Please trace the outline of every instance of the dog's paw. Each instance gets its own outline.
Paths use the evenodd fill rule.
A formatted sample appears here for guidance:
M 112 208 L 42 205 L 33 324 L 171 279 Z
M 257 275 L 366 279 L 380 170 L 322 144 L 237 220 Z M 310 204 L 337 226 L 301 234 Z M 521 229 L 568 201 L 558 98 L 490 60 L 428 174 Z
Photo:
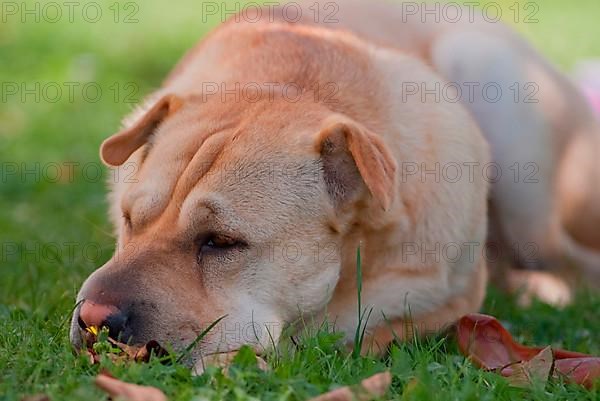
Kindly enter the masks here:
M 573 294 L 569 285 L 566 281 L 555 275 L 546 272 L 532 271 L 520 271 L 514 270 L 510 272 L 509 284 L 511 292 L 518 294 L 518 301 L 519 305 L 526 307 L 532 304 L 533 299 L 537 299 L 552 306 L 563 307 L 570 304 L 573 299 Z

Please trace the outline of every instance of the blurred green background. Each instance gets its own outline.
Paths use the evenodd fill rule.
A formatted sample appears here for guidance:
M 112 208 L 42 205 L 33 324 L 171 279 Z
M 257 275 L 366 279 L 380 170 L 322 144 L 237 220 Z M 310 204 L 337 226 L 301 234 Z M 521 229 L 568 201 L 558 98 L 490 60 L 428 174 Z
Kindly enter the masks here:
M 110 257 L 114 240 L 106 216 L 105 186 L 106 170 L 99 171 L 98 148 L 101 141 L 118 129 L 121 118 L 156 87 L 187 49 L 219 22 L 219 17 L 203 23 L 201 1 L 193 0 L 119 2 L 103 0 L 94 2 L 103 13 L 96 23 L 95 7 L 83 10 L 87 2 L 75 2 L 72 17 L 62 5 L 62 16 L 56 23 L 24 13 L 22 8 L 42 10 L 50 1 L 3 2 L 0 28 L 0 231 L 0 383 L 17 386 L 23 391 L 30 388 L 43 390 L 45 382 L 53 382 L 69 368 L 70 355 L 66 338 L 66 326 L 77 288 L 90 272 Z M 567 73 L 579 59 L 600 57 L 600 0 L 542 0 L 535 2 L 502 0 L 493 2 L 501 5 L 505 18 L 527 37 L 551 60 Z M 534 10 L 537 23 L 513 23 L 515 4 L 521 11 L 520 20 Z M 532 334 L 534 338 L 545 339 L 560 332 L 560 326 L 548 323 L 554 329 Z M 583 313 L 565 318 L 572 326 L 590 317 Z M 587 341 L 567 332 L 561 336 L 571 338 L 571 345 Z M 63 91 L 56 102 L 54 89 L 58 86 Z M 49 20 L 55 17 L 55 10 L 47 8 Z M 23 88 L 37 92 L 38 100 L 35 94 L 24 95 Z M 75 87 L 70 100 L 68 85 Z M 98 96 L 94 89 L 99 87 L 103 93 Z M 90 92 L 84 93 L 84 84 Z M 12 94 L 16 85 L 18 93 Z
M 98 148 L 102 140 L 118 129 L 121 118 L 149 93 L 160 85 L 162 80 L 187 49 L 219 22 L 218 16 L 203 23 L 202 2 L 191 0 L 164 1 L 148 0 L 136 2 L 105 0 L 91 4 L 74 2 L 72 16 L 64 4 L 59 22 L 48 22 L 56 17 L 55 8 L 48 6 L 51 2 L 3 2 L 0 29 L 0 163 L 0 242 L 6 245 L 0 263 L 0 303 L 18 305 L 28 310 L 53 307 L 47 300 L 72 299 L 75 289 L 93 268 L 110 256 L 113 239 L 105 217 L 105 171 L 100 178 Z M 525 1 L 503 0 L 491 2 L 500 5 L 505 20 L 524 33 L 550 59 L 568 72 L 578 60 L 600 56 L 600 0 L 579 0 L 575 3 L 562 0 Z M 538 23 L 522 23 L 531 12 Z M 68 259 L 54 263 L 56 247 L 60 257 Z M 94 244 L 88 249 L 68 243 Z M 521 23 L 513 24 L 517 9 Z M 57 86 L 62 92 L 55 103 Z M 75 89 L 70 100 L 69 84 Z M 233 10 L 236 3 L 229 0 L 228 4 Z M 37 15 L 24 12 L 37 9 Z

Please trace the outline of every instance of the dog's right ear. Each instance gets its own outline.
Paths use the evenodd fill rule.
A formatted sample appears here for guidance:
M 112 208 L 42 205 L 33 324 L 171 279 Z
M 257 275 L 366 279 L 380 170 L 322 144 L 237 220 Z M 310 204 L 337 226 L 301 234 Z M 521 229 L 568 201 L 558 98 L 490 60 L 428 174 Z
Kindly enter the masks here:
M 387 210 L 392 204 L 395 192 L 396 170 L 396 163 L 384 141 L 378 136 L 354 121 L 341 115 L 334 115 L 327 120 L 317 138 L 317 150 L 320 154 L 323 164 L 325 180 L 330 197 L 337 205 L 351 200 L 357 196 L 359 189 L 363 184 L 368 189 L 375 201 L 383 210 Z
M 103 142 L 100 148 L 100 156 L 103 162 L 110 166 L 120 166 L 130 157 L 132 153 L 145 144 L 148 139 L 162 121 L 170 114 L 176 111 L 182 104 L 182 100 L 178 97 L 174 95 L 168 95 L 163 97 L 146 112 L 141 119 L 130 127 L 121 131 L 107 139 Z

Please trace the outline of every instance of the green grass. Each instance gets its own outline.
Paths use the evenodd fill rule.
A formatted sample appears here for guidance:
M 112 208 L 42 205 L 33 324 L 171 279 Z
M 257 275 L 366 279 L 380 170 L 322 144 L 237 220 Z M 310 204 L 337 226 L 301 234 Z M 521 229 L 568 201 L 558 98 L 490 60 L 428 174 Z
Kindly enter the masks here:
M 100 1 L 105 16 L 98 23 L 88 23 L 76 12 L 74 21 L 21 23 L 16 17 L 0 23 L 0 82 L 32 86 L 36 83 L 95 82 L 104 92 L 97 102 L 87 101 L 78 90 L 71 102 L 65 94 L 56 102 L 11 96 L 0 100 L 0 399 L 17 400 L 26 394 L 47 393 L 55 400 L 104 399 L 91 383 L 99 368 L 72 354 L 67 337 L 68 321 L 77 289 L 87 275 L 111 256 L 114 240 L 106 216 L 104 177 L 96 177 L 98 164 L 97 150 L 101 140 L 116 130 L 122 116 L 134 106 L 125 99 L 132 82 L 136 101 L 155 88 L 182 54 L 219 21 L 201 22 L 199 1 L 176 1 L 176 6 L 157 1 L 139 1 L 138 23 L 114 23 L 110 7 L 113 1 Z M 198 378 L 179 365 L 114 365 L 107 360 L 102 364 L 118 377 L 133 382 L 155 385 L 165 390 L 172 400 L 209 399 L 303 400 L 339 385 L 354 383 L 376 372 L 390 368 L 394 375 L 391 399 L 504 400 L 525 399 L 548 400 L 600 400 L 600 389 L 588 391 L 573 385 L 552 382 L 546 389 L 518 390 L 509 387 L 502 378 L 473 368 L 457 351 L 452 339 L 437 338 L 393 347 L 387 358 L 355 357 L 338 344 L 336 335 L 325 329 L 303 336 L 297 344 L 284 343 L 276 353 L 267 357 L 272 369 L 268 374 L 253 368 L 248 355 L 242 355 L 228 378 L 214 369 Z M 520 341 L 530 344 L 548 344 L 600 355 L 600 296 L 582 293 L 574 305 L 561 311 L 538 303 L 523 311 L 511 299 L 491 291 L 484 310 L 501 318 Z M 597 0 L 578 1 L 540 0 L 539 23 L 517 25 L 547 56 L 564 69 L 570 69 L 576 60 L 600 55 L 600 26 L 597 22 L 600 6 Z M 61 179 L 54 179 L 55 167 L 66 162 L 78 163 L 71 180 L 64 165 Z M 513 0 L 501 1 L 506 11 Z M 115 83 L 121 92 L 114 100 Z

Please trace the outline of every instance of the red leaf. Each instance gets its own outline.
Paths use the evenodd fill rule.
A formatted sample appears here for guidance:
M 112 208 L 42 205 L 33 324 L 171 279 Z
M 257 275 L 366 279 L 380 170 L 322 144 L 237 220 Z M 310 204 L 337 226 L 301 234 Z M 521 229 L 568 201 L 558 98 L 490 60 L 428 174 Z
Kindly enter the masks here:
M 559 359 L 555 361 L 555 375 L 562 376 L 576 383 L 581 384 L 588 388 L 592 388 L 594 381 L 600 377 L 600 357 L 583 357 L 581 358 L 573 358 Z
M 471 314 L 462 317 L 458 322 L 457 331 L 458 346 L 462 353 L 470 359 L 478 366 L 485 369 L 495 370 L 504 375 L 509 375 L 512 370 L 509 365 L 531 360 L 542 351 L 544 347 L 530 347 L 524 346 L 514 341 L 511 335 L 501 324 L 498 320 L 493 317 L 481 314 Z M 600 377 L 600 357 L 594 357 L 589 355 L 558 349 L 560 350 L 552 350 L 556 371 L 570 381 L 590 387 L 596 379 Z

